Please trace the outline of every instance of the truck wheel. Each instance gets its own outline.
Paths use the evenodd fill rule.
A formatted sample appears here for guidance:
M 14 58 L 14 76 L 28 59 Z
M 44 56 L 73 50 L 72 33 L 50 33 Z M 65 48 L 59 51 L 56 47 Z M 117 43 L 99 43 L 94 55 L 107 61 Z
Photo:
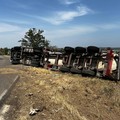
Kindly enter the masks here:
M 85 53 L 86 52 L 86 48 L 82 47 L 76 47 L 75 49 L 75 53 Z
M 96 72 L 91 70 L 82 70 L 82 76 L 96 76 Z
M 74 48 L 67 46 L 64 48 L 65 53 L 70 53 L 74 52 Z
M 99 53 L 100 51 L 100 49 L 98 47 L 94 46 L 88 46 L 87 48 L 87 52 L 90 53 Z
M 83 71 L 75 68 L 71 68 L 70 71 L 72 74 L 81 74 L 82 72 Z
M 59 71 L 64 72 L 70 72 L 70 68 L 66 66 L 61 66 L 63 67 L 60 67 Z

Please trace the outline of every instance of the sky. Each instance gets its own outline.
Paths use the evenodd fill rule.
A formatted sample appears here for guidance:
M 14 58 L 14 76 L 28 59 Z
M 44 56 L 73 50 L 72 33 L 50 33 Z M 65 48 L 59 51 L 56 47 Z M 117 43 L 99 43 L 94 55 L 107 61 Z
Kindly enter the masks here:
M 68 46 L 75 47 L 79 46 L 86 47 L 91 45 L 101 47 L 120 47 L 120 0 L 0 0 L 0 47 L 4 48 L 5 47 L 11 48 L 12 47 L 20 44 L 18 41 L 24 38 L 25 33 L 31 28 L 35 28 L 37 29 L 44 30 L 43 36 L 44 35 L 46 39 L 50 41 L 50 45 L 59 47 L 63 47 Z

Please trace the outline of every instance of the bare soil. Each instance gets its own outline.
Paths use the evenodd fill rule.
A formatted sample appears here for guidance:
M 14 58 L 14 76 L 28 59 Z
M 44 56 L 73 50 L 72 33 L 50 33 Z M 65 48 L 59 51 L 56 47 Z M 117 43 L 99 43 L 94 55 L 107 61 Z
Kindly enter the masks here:
M 13 74 L 17 73 L 20 77 L 20 79 L 16 84 L 7 100 L 6 99 L 5 104 L 10 105 L 11 105 L 11 109 L 10 110 L 7 114 L 6 116 L 6 120 L 119 120 L 120 118 L 120 82 L 117 83 L 113 81 L 105 80 L 100 79 L 96 78 L 83 77 L 79 75 L 68 74 L 64 73 L 56 72 L 40 68 L 14 66 L 16 67 L 0 69 L 0 74 Z M 32 109 L 38 109 L 38 110 L 35 115 L 31 115 L 29 114 L 31 110 Z

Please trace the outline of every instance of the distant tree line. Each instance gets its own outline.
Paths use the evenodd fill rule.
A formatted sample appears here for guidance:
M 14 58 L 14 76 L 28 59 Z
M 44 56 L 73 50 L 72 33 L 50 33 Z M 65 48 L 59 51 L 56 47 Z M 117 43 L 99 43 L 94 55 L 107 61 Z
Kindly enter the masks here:
M 0 55 L 8 55 L 10 50 L 10 49 L 6 47 L 4 48 L 0 48 Z

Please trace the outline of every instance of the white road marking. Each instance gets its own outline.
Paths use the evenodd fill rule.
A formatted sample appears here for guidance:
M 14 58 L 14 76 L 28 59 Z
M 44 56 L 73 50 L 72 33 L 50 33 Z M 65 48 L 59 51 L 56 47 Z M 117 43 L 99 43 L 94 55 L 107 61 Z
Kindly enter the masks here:
M 4 91 L 0 96 L 0 102 L 1 100 L 3 97 L 3 95 L 4 97 L 7 92 L 7 89 L 5 90 Z
M 6 94 L 12 86 L 15 81 L 20 77 L 17 75 L 9 87 L 3 91 L 3 92 L 0 96 L 0 102 L 2 99 Z M 1 119 L 0 118 L 0 120 L 1 120 Z

